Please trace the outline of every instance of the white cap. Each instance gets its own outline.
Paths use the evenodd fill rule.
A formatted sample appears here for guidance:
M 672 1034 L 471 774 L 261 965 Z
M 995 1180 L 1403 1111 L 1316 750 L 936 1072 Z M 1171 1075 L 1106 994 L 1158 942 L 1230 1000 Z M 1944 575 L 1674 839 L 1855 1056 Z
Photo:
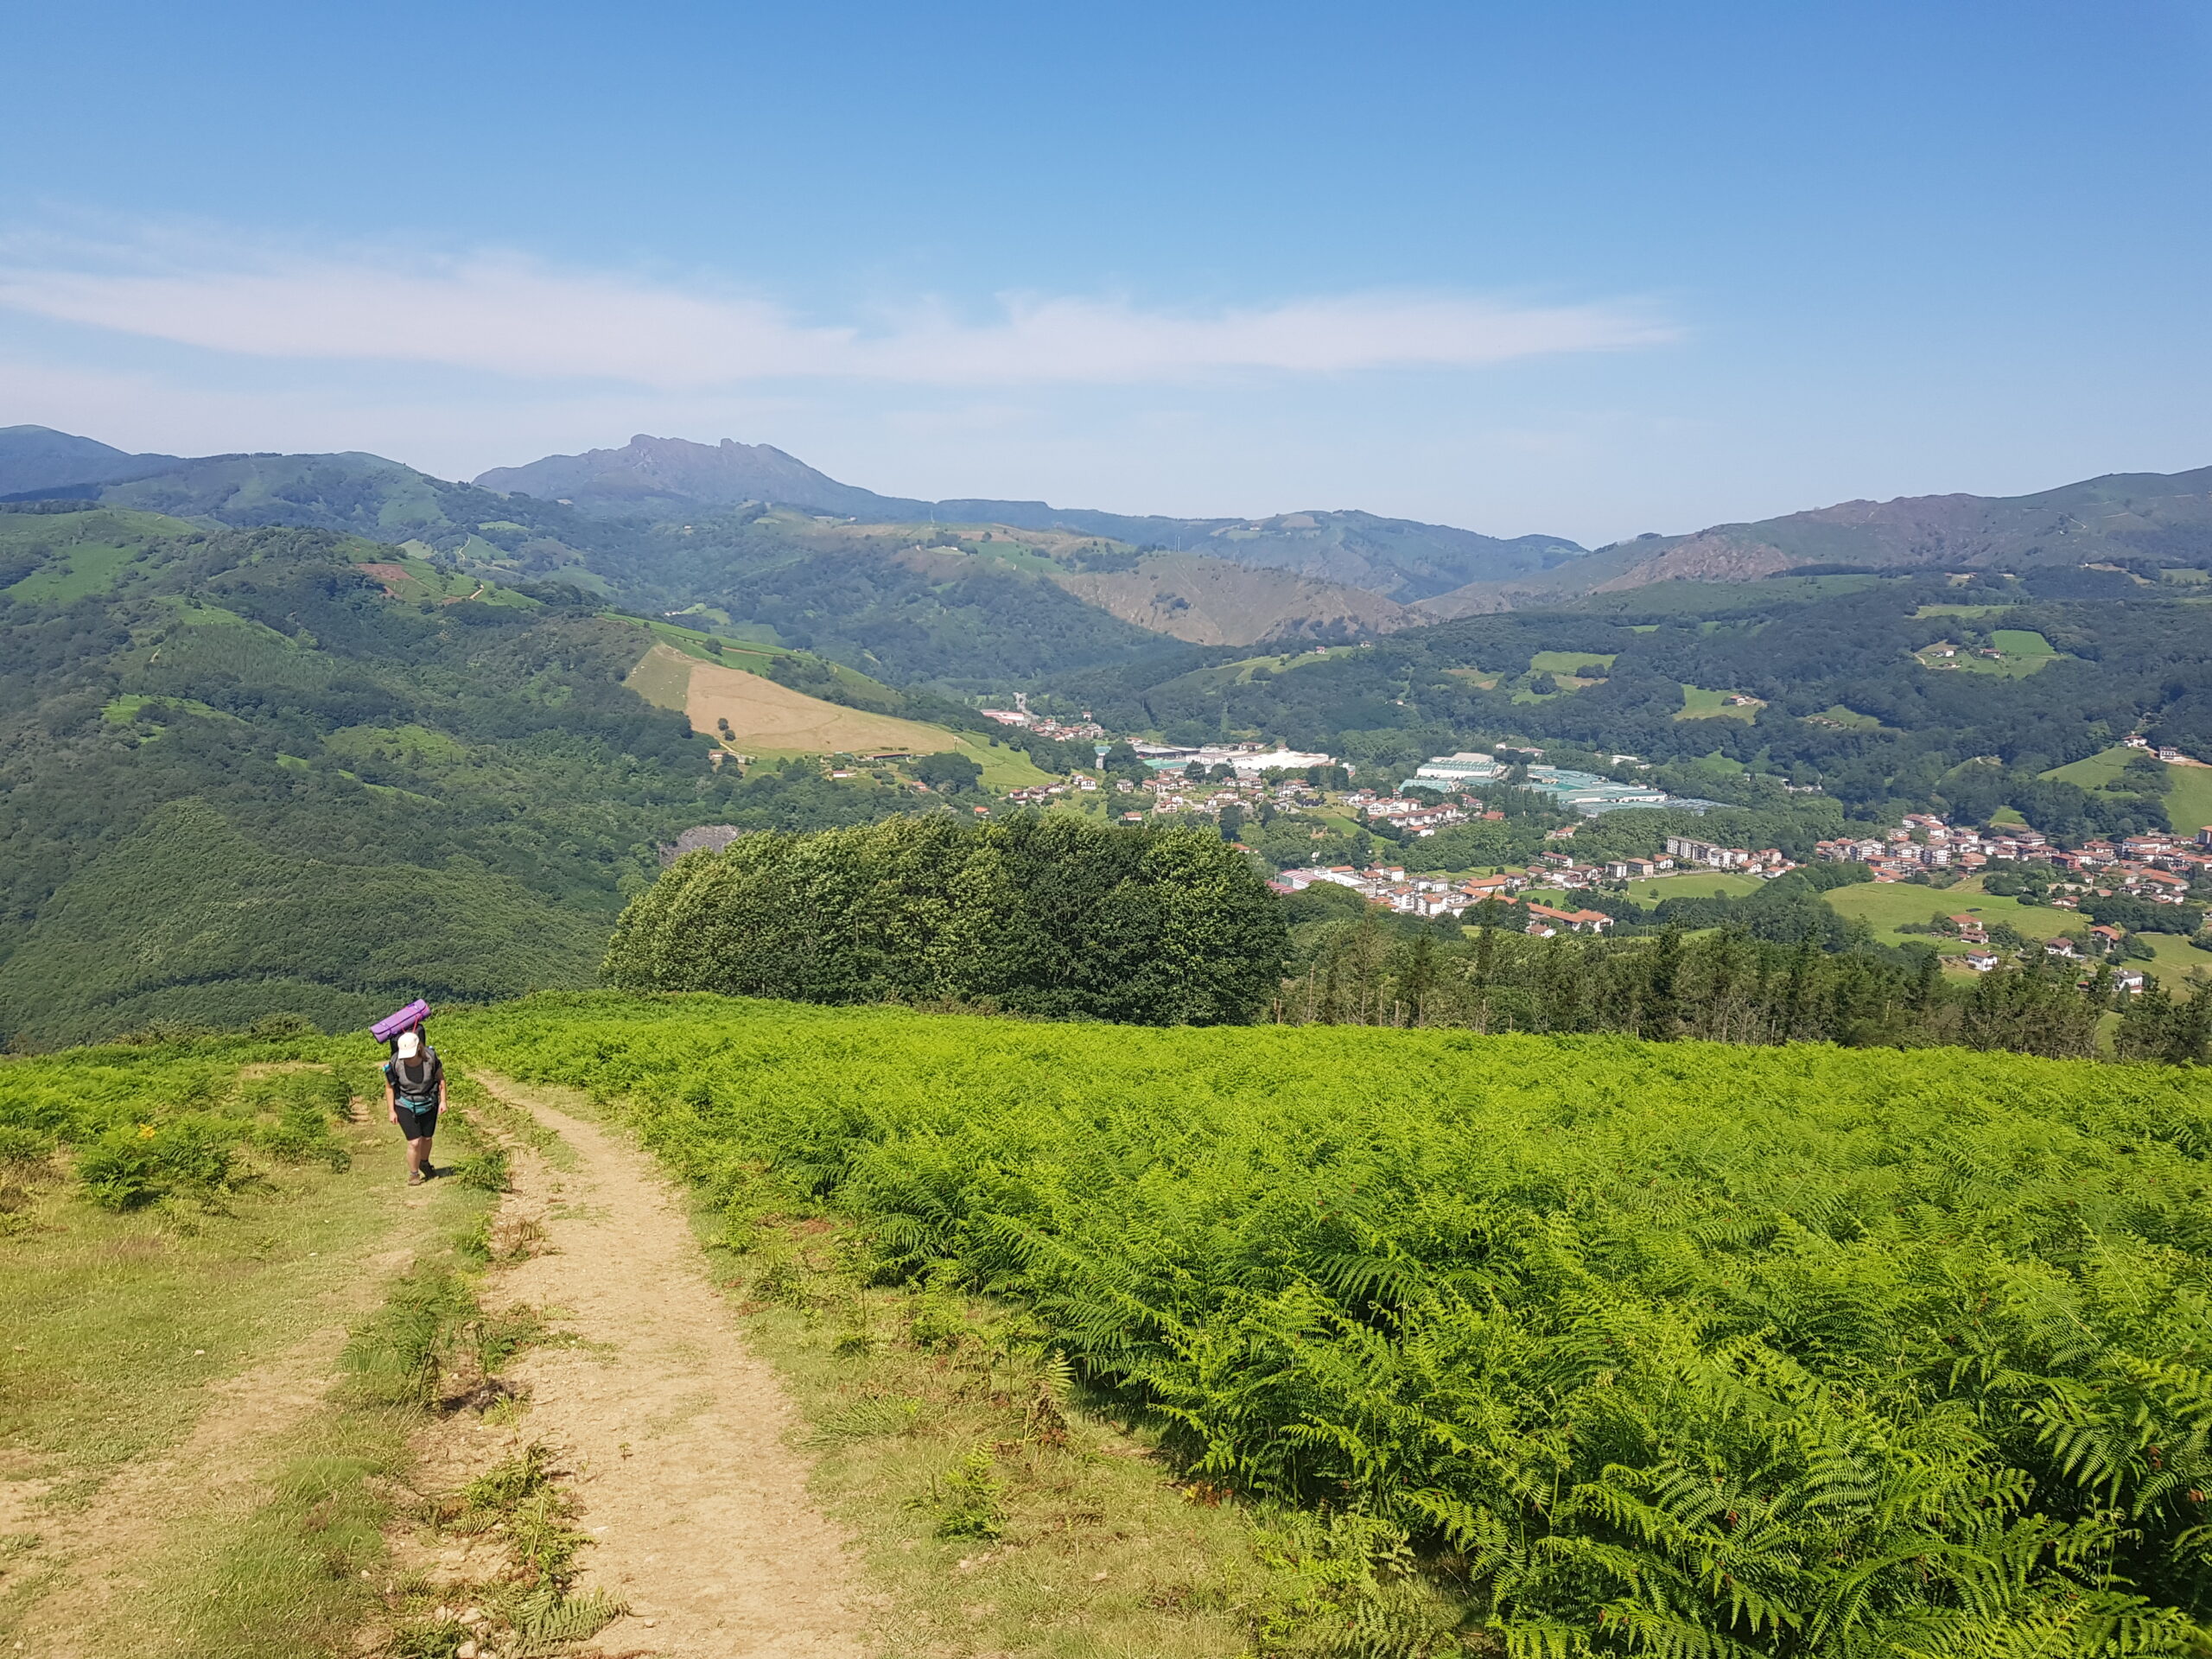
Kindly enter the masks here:
M 397 1057 L 404 1059 L 413 1058 L 419 1054 L 422 1046 L 422 1039 L 417 1031 L 410 1029 L 399 1035 L 397 1044 Z

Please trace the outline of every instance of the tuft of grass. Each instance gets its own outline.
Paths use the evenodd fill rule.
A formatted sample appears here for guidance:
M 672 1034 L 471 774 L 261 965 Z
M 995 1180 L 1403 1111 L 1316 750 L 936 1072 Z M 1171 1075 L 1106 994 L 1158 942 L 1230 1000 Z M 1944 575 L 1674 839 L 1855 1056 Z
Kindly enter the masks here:
M 940 1539 L 995 1540 L 1003 1535 L 1007 1519 L 1004 1505 L 1005 1484 L 995 1474 L 993 1457 L 988 1450 L 976 1447 L 966 1453 L 950 1471 L 933 1478 L 926 1493 L 909 1501 L 910 1504 L 934 1516 L 934 1535 Z
M 489 1616 L 484 1630 L 463 1626 L 464 1638 L 482 1637 L 504 1624 L 527 1653 L 586 1639 L 627 1611 L 621 1599 L 605 1591 L 575 1592 L 575 1558 L 592 1539 L 573 1525 L 576 1503 L 560 1485 L 550 1448 L 532 1440 L 447 1498 L 433 1501 L 426 1516 L 437 1529 L 467 1535 L 497 1535 L 505 1542 L 505 1564 L 498 1580 L 466 1587 Z M 424 1618 L 403 1620 L 400 1631 L 419 1650 L 435 1648 L 456 1622 L 444 1606 Z M 449 1585 L 439 1592 L 450 1604 L 461 1587 Z

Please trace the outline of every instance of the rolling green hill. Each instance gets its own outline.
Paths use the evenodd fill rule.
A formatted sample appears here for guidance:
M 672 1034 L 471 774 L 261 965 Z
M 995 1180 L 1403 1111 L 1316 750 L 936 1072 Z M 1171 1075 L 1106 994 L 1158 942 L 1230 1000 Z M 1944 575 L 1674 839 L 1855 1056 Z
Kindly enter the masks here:
M 2202 567 L 2212 556 L 2212 467 L 2172 474 L 2110 474 L 2014 499 L 1956 494 L 1851 502 L 1756 522 L 1716 525 L 1687 536 L 1648 536 L 1599 550 L 1587 557 L 1538 572 L 1479 581 L 1429 601 L 1438 615 L 1460 614 L 1614 592 L 1668 581 L 1737 582 L 1799 569 L 1841 566 L 1869 570 L 2026 572 L 2031 588 L 2046 597 L 2120 597 L 2157 577 L 2158 567 Z
M 103 508 L 79 512 L 0 512 L 0 552 L 15 577 L 0 594 L 0 1038 L 33 1046 L 96 1037 L 167 1020 L 232 1024 L 276 1011 L 348 1023 L 424 989 L 448 1001 L 588 982 L 620 904 L 658 868 L 657 846 L 702 823 L 796 830 L 861 822 L 930 804 L 872 778 L 836 783 L 811 762 L 791 771 L 715 768 L 713 744 L 622 684 L 657 637 L 641 620 L 603 614 L 596 602 L 539 599 L 394 556 L 391 548 L 315 529 L 219 530 L 165 516 Z M 775 652 L 785 675 L 830 671 Z

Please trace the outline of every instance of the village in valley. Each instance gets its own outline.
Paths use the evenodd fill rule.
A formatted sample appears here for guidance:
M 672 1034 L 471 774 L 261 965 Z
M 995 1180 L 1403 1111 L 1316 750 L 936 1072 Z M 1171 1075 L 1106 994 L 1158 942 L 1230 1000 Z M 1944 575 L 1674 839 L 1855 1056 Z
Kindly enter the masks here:
M 2069 847 L 2019 823 L 1973 825 L 1924 812 L 1904 813 L 1895 824 L 1797 844 L 1798 859 L 1773 846 L 1738 845 L 1678 830 L 1651 836 L 1645 850 L 1592 848 L 1584 827 L 1611 812 L 1639 808 L 1700 817 L 1726 804 L 1671 791 L 1639 776 L 1652 770 L 1634 754 L 1597 755 L 1575 766 L 1548 764 L 1534 745 L 1433 756 L 1386 785 L 1369 783 L 1338 757 L 1260 742 L 1186 746 L 1113 738 L 1094 721 L 1052 719 L 1020 709 L 984 711 L 995 720 L 1096 748 L 1098 771 L 1006 792 L 1007 806 L 1036 809 L 1083 804 L 1126 823 L 1208 821 L 1270 868 L 1269 886 L 1286 896 L 1330 885 L 1391 914 L 1502 927 L 1537 938 L 1615 933 L 1624 907 L 1607 899 L 1632 892 L 1644 902 L 1713 890 L 1700 876 L 1765 881 L 1811 866 L 1853 867 L 1851 881 L 1926 891 L 1928 904 L 1915 915 L 1904 896 L 1836 906 L 1880 913 L 1891 943 L 1923 935 L 1950 970 L 1977 974 L 2031 957 L 2081 963 L 2123 994 L 2152 983 L 2140 963 L 2174 968 L 2172 948 L 2185 942 L 2212 951 L 2201 919 L 2212 892 L 2212 827 L 2087 840 Z M 1529 817 L 1550 817 L 1538 850 L 1438 869 L 1413 854 L 1451 832 Z M 1300 835 L 1349 857 L 1311 857 L 1285 834 Z M 2041 927 L 2021 926 L 2023 907 L 2036 910 Z M 2133 926 L 2100 918 L 2103 910 L 2131 916 Z M 2171 751 L 2153 753 L 2171 766 L 2192 763 Z

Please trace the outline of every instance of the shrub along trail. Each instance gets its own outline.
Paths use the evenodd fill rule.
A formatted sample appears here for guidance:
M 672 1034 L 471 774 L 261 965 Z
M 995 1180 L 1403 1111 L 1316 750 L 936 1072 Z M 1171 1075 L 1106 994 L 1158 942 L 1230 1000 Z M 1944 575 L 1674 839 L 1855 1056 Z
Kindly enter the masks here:
M 668 1659 L 826 1658 L 861 1654 L 865 1621 L 844 1539 L 807 1497 L 808 1462 L 785 1444 L 796 1418 L 772 1370 L 742 1345 L 725 1302 L 712 1287 L 683 1200 L 631 1145 L 499 1078 L 476 1074 L 497 1096 L 554 1129 L 579 1154 L 578 1167 L 560 1171 L 535 1152 L 518 1151 L 505 1225 L 543 1228 L 543 1248 L 531 1259 L 494 1276 L 486 1301 L 543 1306 L 575 1340 L 531 1351 L 506 1373 L 530 1393 L 526 1434 L 553 1447 L 577 1478 L 575 1491 L 596 1545 L 582 1557 L 584 1588 L 605 1587 L 629 1605 L 630 1614 L 599 1637 L 607 1651 L 645 1650 Z

